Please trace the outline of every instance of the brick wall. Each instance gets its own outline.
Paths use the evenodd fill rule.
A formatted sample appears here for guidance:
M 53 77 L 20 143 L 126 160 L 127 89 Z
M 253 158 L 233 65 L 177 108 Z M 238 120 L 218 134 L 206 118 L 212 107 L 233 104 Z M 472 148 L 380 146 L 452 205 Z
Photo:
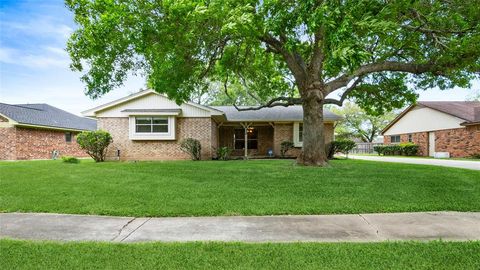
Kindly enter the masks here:
M 284 124 L 276 123 L 274 129 L 274 143 L 273 148 L 275 155 L 280 156 L 281 142 L 286 141 L 293 141 L 293 123 Z M 333 141 L 334 133 L 334 127 L 332 123 L 325 123 L 324 128 L 325 143 L 329 143 Z M 287 155 L 296 157 L 300 154 L 302 149 L 299 147 L 295 147 L 297 148 L 292 149 L 287 152 Z
M 53 150 L 59 151 L 60 156 L 69 155 L 67 156 L 84 157 L 89 156 L 76 144 L 75 132 L 71 142 L 65 142 L 65 131 L 45 130 L 41 129 L 25 128 L 16 127 L 15 137 L 16 143 L 16 159 L 20 160 L 33 159 L 50 159 Z
M 12 160 L 16 159 L 16 131 L 15 127 L 0 127 L 0 160 Z
M 212 130 L 213 124 L 211 118 L 176 118 L 176 140 L 129 140 L 129 118 L 99 118 L 97 124 L 99 129 L 107 130 L 113 137 L 113 143 L 109 146 L 107 154 L 107 159 L 117 159 L 117 149 L 120 150 L 120 160 L 169 160 L 190 159 L 189 155 L 180 149 L 180 142 L 186 138 L 194 138 L 200 141 L 202 146 L 202 159 L 211 159 L 212 155 Z
M 475 126 L 469 126 L 465 128 L 452 129 L 435 131 L 435 152 L 449 152 L 451 157 L 466 157 L 480 152 L 480 124 Z M 419 145 L 419 156 L 428 156 L 429 142 L 429 132 L 420 132 L 418 133 L 412 133 L 412 142 Z M 400 134 L 400 138 L 401 142 L 408 142 L 408 134 Z M 390 136 L 384 136 L 384 144 L 390 144 Z
M 471 155 L 480 153 L 480 124 L 475 126 L 469 126 L 465 128 L 454 129 L 435 131 L 435 152 L 449 152 L 451 157 L 466 157 Z

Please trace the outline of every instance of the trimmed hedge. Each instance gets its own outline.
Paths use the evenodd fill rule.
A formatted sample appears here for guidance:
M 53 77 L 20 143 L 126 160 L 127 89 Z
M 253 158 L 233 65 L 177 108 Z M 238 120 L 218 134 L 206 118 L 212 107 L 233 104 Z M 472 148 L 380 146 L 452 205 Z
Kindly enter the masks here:
M 387 145 L 382 145 L 374 146 L 374 151 L 378 153 L 378 155 L 397 155 L 414 156 L 418 154 L 419 146 L 419 145 L 409 142 L 408 143 L 404 143 Z

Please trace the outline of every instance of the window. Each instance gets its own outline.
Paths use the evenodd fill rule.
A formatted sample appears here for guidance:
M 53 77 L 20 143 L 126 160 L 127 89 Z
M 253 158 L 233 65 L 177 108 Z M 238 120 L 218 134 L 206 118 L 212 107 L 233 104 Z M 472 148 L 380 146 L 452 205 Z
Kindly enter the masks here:
M 65 141 L 68 143 L 72 142 L 73 134 L 70 132 L 66 132 L 65 135 Z
M 248 128 L 247 131 L 247 148 L 250 149 L 258 149 L 258 130 L 254 128 Z M 243 129 L 235 129 L 234 133 L 235 149 L 244 149 L 245 145 L 245 129 L 241 128 Z
M 303 143 L 303 123 L 299 123 L 299 142 L 302 143 Z
M 299 122 L 294 122 L 293 125 L 293 142 L 295 147 L 302 147 L 303 145 L 303 123 Z
M 168 118 L 164 117 L 136 117 L 135 120 L 135 132 L 138 133 L 168 133 L 169 129 Z
M 390 136 L 391 142 L 392 143 L 399 143 L 400 141 L 400 135 L 392 135 L 394 136 Z
M 175 134 L 176 130 L 175 125 L 175 116 L 168 115 L 168 116 L 163 115 L 151 116 L 145 116 L 129 116 L 129 138 L 132 140 L 175 140 Z
M 412 136 L 412 134 L 409 134 L 408 137 L 408 141 L 411 142 L 413 141 Z

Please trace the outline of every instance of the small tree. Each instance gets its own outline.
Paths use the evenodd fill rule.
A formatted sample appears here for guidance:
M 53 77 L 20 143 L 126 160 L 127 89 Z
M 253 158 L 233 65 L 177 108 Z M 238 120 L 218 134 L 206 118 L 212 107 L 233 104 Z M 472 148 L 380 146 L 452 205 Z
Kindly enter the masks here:
M 293 142 L 289 141 L 283 141 L 281 144 L 281 150 L 280 148 L 281 156 L 284 157 L 285 157 L 286 153 L 291 149 L 295 146 L 294 145 Z
M 192 138 L 183 139 L 180 145 L 181 149 L 181 150 L 191 155 L 192 160 L 200 160 L 201 158 L 201 145 L 200 141 L 197 140 Z
M 77 135 L 77 142 L 81 148 L 85 150 L 96 162 L 104 162 L 108 145 L 113 141 L 111 136 L 108 132 L 101 130 L 95 131 L 84 131 Z

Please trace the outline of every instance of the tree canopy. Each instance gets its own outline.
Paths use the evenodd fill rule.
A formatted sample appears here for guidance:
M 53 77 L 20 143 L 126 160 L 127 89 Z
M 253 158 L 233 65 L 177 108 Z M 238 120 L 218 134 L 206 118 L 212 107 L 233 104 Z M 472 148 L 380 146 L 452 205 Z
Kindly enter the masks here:
M 342 108 L 331 108 L 334 113 L 341 115 L 344 118 L 336 124 L 335 128 L 336 138 L 354 139 L 355 138 L 359 139 L 364 142 L 373 142 L 380 134 L 383 128 L 393 120 L 396 116 L 396 112 L 386 112 L 381 115 L 370 115 L 355 104 L 348 101 Z
M 416 98 L 415 89 L 438 87 L 444 89 L 456 86 L 467 87 L 472 79 L 478 78 L 480 47 L 480 4 L 479 0 L 465 1 L 456 0 L 446 1 L 382 1 L 376 0 L 356 1 L 214 0 L 146 0 L 138 1 L 116 0 L 67 0 L 66 4 L 74 13 L 79 28 L 72 34 L 67 48 L 72 60 L 72 69 L 84 72 L 82 79 L 86 84 L 86 93 L 94 99 L 121 85 L 130 73 L 140 73 L 146 75 L 152 88 L 180 102 L 189 99 L 194 91 L 214 81 L 224 83 L 227 87 L 233 84 L 241 85 L 261 102 L 275 98 L 269 105 L 300 104 L 304 93 L 312 83 L 321 83 L 324 97 L 333 92 L 339 99 L 325 98 L 325 103 L 341 105 L 344 99 L 351 98 L 361 107 L 372 113 L 379 113 L 400 107 Z

